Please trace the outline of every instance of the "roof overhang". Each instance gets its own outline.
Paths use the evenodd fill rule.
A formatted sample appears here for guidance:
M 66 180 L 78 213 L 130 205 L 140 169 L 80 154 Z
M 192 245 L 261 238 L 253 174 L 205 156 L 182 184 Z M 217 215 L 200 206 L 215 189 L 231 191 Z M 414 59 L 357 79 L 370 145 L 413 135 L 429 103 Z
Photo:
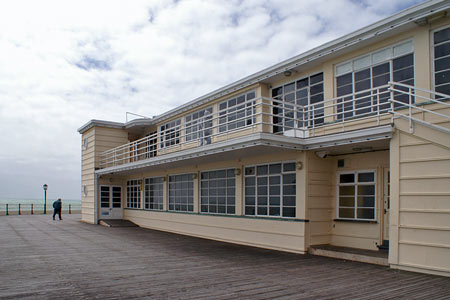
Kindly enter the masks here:
M 217 161 L 218 157 L 227 159 L 242 157 L 242 150 L 249 151 L 247 155 L 255 154 L 251 150 L 271 150 L 275 149 L 292 150 L 296 150 L 300 151 L 305 150 L 326 149 L 345 145 L 391 139 L 393 130 L 392 125 L 386 125 L 358 130 L 316 137 L 306 138 L 296 138 L 264 133 L 257 133 L 227 141 L 167 154 L 139 161 L 102 169 L 96 171 L 97 175 L 118 174 L 126 174 L 138 170 L 143 170 L 156 167 L 161 167 L 178 166 L 181 164 L 190 165 L 200 163 L 204 163 L 208 158 Z

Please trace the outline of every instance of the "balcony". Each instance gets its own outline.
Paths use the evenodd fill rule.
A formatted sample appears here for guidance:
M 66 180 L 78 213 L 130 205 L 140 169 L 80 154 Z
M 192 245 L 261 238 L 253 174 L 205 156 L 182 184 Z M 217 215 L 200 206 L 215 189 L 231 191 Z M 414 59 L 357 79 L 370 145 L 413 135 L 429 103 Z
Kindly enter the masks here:
M 274 137 L 278 136 L 284 141 L 289 140 L 304 141 L 317 139 L 330 135 L 362 130 L 364 135 L 364 129 L 391 124 L 392 120 L 392 112 L 404 109 L 413 105 L 416 97 L 414 87 L 396 83 L 390 83 L 373 89 L 304 106 L 295 103 L 263 97 L 250 99 L 237 104 L 233 109 L 218 111 L 214 109 L 205 109 L 194 120 L 182 118 L 158 127 L 158 131 L 145 137 L 109 150 L 100 154 L 100 168 L 113 168 L 117 166 L 166 157 L 173 157 L 178 153 L 183 153 L 195 150 L 219 148 L 234 140 L 241 139 L 258 133 Z

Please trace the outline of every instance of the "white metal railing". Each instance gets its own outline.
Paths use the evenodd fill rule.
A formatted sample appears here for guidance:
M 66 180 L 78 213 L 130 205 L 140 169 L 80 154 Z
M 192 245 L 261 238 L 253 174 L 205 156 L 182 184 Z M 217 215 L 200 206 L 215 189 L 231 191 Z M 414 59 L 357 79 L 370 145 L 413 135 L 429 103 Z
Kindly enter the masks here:
M 446 133 L 450 134 L 450 129 L 439 125 L 436 123 L 446 122 L 450 122 L 450 115 L 445 113 L 441 113 L 437 111 L 427 109 L 422 105 L 431 103 L 438 104 L 444 108 L 450 108 L 450 103 L 446 102 L 446 101 L 450 100 L 450 96 L 439 92 L 419 88 L 410 85 L 394 82 L 389 82 L 389 90 L 391 94 L 390 99 L 391 106 L 389 112 L 395 117 L 403 118 L 409 121 L 409 126 L 410 132 L 414 132 L 414 122 L 427 126 Z M 430 122 L 426 121 L 424 116 L 421 120 L 415 116 L 419 113 L 427 113 L 440 119 L 434 122 Z M 407 108 L 407 111 L 403 109 L 399 111 L 399 108 Z
M 418 96 L 414 92 L 406 93 L 409 97 L 409 102 L 404 99 L 405 92 L 398 87 L 418 89 L 413 87 L 395 83 L 389 84 L 367 90 L 303 106 L 290 102 L 263 97 L 250 99 L 225 111 L 214 109 L 212 113 L 198 119 L 196 123 L 186 126 L 183 121 L 167 129 L 159 126 L 158 131 L 145 137 L 106 151 L 100 154 L 100 168 L 110 167 L 142 160 L 189 148 L 202 146 L 221 141 L 229 140 L 250 132 L 261 132 L 306 138 L 316 135 L 316 129 L 326 126 L 338 126 L 343 132 L 348 123 L 355 120 L 375 120 L 379 125 L 383 115 L 385 119 L 390 111 L 396 112 L 398 107 L 405 107 L 407 103 L 414 102 L 413 98 Z M 373 122 L 368 122 L 360 126 L 373 126 Z M 438 93 L 433 93 L 438 96 L 446 96 Z M 243 130 L 248 130 L 244 133 L 236 133 Z M 437 100 L 427 99 L 431 101 Z

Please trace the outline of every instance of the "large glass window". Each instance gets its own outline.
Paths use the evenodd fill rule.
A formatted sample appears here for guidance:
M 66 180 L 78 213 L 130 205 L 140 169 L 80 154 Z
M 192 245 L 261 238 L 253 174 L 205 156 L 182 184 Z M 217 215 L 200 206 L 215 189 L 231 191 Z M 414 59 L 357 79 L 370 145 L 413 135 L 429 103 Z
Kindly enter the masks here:
M 169 176 L 169 211 L 184 211 L 193 212 L 193 194 L 194 186 L 193 182 L 194 178 L 194 174 L 184 174 L 180 175 L 173 175 Z
M 147 140 L 145 144 L 145 153 L 144 157 L 147 158 L 149 158 L 157 156 L 157 132 L 155 131 L 147 135 L 146 134 Z
M 273 122 L 274 126 L 272 131 L 276 132 L 282 132 L 294 128 L 300 128 L 309 126 L 313 124 L 322 124 L 324 115 L 323 104 L 324 98 L 323 77 L 323 73 L 318 73 L 287 84 L 276 88 L 272 89 L 272 98 L 279 101 L 273 101 L 273 115 L 274 113 Z M 305 106 L 304 111 L 300 111 L 292 105 L 296 105 Z M 311 120 L 309 123 L 305 120 Z
M 434 57 L 433 61 L 434 71 L 434 85 L 436 92 L 438 92 L 450 95 L 450 27 L 448 28 L 442 29 L 433 33 L 433 49 Z
M 163 210 L 163 187 L 164 177 L 156 177 L 154 178 L 146 178 L 144 186 L 144 208 L 154 210 Z
M 357 116 L 363 116 L 378 112 L 383 112 L 388 110 L 390 106 L 388 102 L 390 95 L 387 85 L 390 81 L 402 83 L 410 85 L 414 85 L 414 62 L 413 45 L 411 41 L 378 51 L 336 66 L 336 96 L 341 98 L 336 101 L 341 104 L 337 106 L 337 119 L 350 118 Z M 395 93 L 393 97 L 397 100 L 405 103 L 409 101 L 408 96 L 404 94 Z M 397 86 L 394 88 L 402 90 L 405 88 Z
M 182 120 L 179 119 L 172 121 L 165 124 L 160 127 L 160 132 L 161 148 L 167 147 L 181 143 L 180 142 L 180 133 L 181 121 Z
M 376 202 L 376 175 L 375 171 L 360 171 L 358 172 L 338 173 L 338 210 L 337 214 L 339 219 L 376 220 L 375 212 Z
M 127 183 L 127 208 L 141 208 L 141 188 L 142 180 L 138 179 L 140 180 L 128 180 Z
M 245 94 L 240 95 L 236 97 L 223 102 L 219 103 L 219 132 L 224 132 L 251 125 L 255 123 L 255 116 L 256 110 L 255 105 L 255 101 L 249 101 L 256 97 L 255 91 L 252 91 Z
M 245 215 L 269 216 L 292 217 L 296 217 L 296 173 L 295 162 L 286 162 L 284 163 L 276 163 L 245 167 Z
M 235 169 L 227 169 L 223 170 L 211 171 L 205 172 L 201 172 L 200 192 L 201 200 L 201 212 L 208 213 L 235 214 Z
M 200 140 L 201 144 L 202 145 L 211 143 L 212 125 L 213 127 L 212 114 L 212 107 L 211 107 L 198 111 L 185 117 L 186 142 Z

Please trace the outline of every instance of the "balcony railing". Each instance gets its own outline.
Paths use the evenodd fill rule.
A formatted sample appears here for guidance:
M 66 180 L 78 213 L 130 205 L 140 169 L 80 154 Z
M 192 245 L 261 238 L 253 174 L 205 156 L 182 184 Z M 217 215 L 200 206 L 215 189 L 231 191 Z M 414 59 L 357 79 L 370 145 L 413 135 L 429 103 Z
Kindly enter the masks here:
M 234 108 L 226 111 L 215 111 L 198 119 L 195 123 L 190 122 L 188 127 L 182 122 L 162 130 L 159 126 L 159 131 L 137 140 L 106 151 L 100 154 L 100 168 L 110 167 L 138 161 L 182 150 L 228 140 L 251 133 L 262 132 L 304 138 L 316 135 L 316 130 L 326 126 L 333 126 L 344 131 L 346 126 L 349 122 L 366 118 L 374 119 L 379 123 L 381 117 L 386 115 L 394 106 L 389 100 L 393 92 L 389 89 L 390 85 L 384 85 L 376 88 L 304 106 L 299 105 L 293 102 L 282 101 L 264 97 L 255 98 L 241 103 Z

